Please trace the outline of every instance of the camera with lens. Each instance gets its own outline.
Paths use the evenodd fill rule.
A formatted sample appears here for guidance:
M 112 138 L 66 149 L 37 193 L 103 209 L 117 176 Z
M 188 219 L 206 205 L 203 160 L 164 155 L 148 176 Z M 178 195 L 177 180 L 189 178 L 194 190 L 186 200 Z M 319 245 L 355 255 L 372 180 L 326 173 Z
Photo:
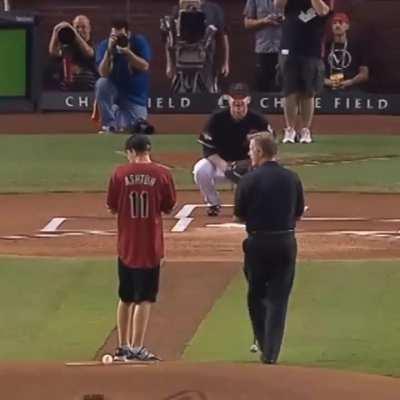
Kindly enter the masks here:
M 59 32 L 58 33 L 58 38 L 61 44 L 65 46 L 68 46 L 73 44 L 75 40 L 75 34 L 74 30 L 70 27 L 68 26 L 64 26 L 66 27 L 61 28 Z
M 123 34 L 117 36 L 116 45 L 120 47 L 124 48 L 128 47 L 129 43 L 129 41 L 128 36 L 127 36 Z

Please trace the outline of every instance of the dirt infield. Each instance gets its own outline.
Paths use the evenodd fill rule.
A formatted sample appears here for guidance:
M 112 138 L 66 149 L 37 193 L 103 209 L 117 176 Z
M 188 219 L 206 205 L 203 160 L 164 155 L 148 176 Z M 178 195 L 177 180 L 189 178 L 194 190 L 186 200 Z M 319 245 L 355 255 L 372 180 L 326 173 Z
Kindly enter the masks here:
M 90 114 L 85 112 L 78 113 L 70 112 L 56 113 L 21 114 L 5 114 L 1 115 L 2 122 L 0 126 L 0 134 L 55 134 L 64 133 L 71 134 L 96 133 L 96 128 L 90 119 Z M 313 124 L 313 130 L 315 134 L 378 134 L 399 134 L 399 116 L 376 115 L 365 115 L 358 117 L 355 125 L 353 115 L 335 114 L 337 115 L 316 115 Z M 172 114 L 168 115 L 151 115 L 149 119 L 156 129 L 156 133 L 165 134 L 177 133 L 182 134 L 197 133 L 205 123 L 208 115 L 181 115 Z M 282 115 L 267 115 L 273 127 L 278 131 L 283 129 L 284 120 Z
M 232 278 L 241 268 L 241 241 L 245 235 L 243 227 L 232 223 L 232 192 L 223 192 L 224 210 L 219 218 L 205 217 L 198 192 L 179 192 L 179 206 L 165 221 L 168 262 L 162 276 L 161 301 L 154 309 L 148 340 L 150 346 L 169 361 L 155 367 L 132 368 L 127 366 L 109 367 L 72 368 L 57 364 L 26 364 L 0 365 L 0 385 L 3 399 L 59 399 L 78 400 L 86 393 L 105 393 L 106 400 L 139 399 L 181 400 L 208 399 L 252 399 L 261 398 L 302 400 L 307 399 L 397 399 L 400 392 L 400 381 L 366 375 L 346 374 L 324 370 L 281 367 L 268 367 L 256 364 L 188 364 L 177 361 L 201 321 Z M 43 256 L 115 256 L 115 228 L 113 219 L 104 208 L 104 194 L 64 193 L 40 195 L 1 195 L 0 254 Z M 337 193 L 309 193 L 306 200 L 310 210 L 298 227 L 299 260 L 336 259 L 400 258 L 400 216 L 398 210 L 400 195 Z M 112 333 L 99 353 L 113 348 L 116 336 Z

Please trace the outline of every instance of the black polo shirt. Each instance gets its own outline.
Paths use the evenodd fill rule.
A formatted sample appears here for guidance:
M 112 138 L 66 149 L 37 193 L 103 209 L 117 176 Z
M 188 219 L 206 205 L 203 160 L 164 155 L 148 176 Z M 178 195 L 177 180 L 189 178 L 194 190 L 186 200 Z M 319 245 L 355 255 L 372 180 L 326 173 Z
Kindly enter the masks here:
M 208 121 L 203 131 L 199 137 L 198 142 L 203 145 L 203 156 L 207 157 L 213 154 L 217 154 L 223 159 L 228 162 L 242 160 L 248 158 L 249 145 L 248 135 L 260 131 L 268 131 L 273 132 L 266 118 L 260 114 L 249 110 L 245 117 L 238 121 L 233 119 L 229 109 L 216 112 L 212 115 Z
M 302 216 L 304 209 L 304 197 L 302 184 L 297 174 L 290 170 L 283 167 L 275 161 L 269 161 L 242 177 L 237 188 L 235 195 L 235 204 L 234 213 L 238 218 L 246 223 L 246 229 L 249 233 L 257 231 L 283 231 L 295 229 L 297 219 Z
M 326 23 L 331 14 L 330 12 L 325 16 L 318 16 L 313 8 L 310 0 L 288 0 L 284 11 L 285 19 L 282 28 L 281 53 L 290 56 L 296 56 L 315 57 L 320 58 L 322 54 L 323 42 Z M 325 0 L 329 6 L 331 0 Z

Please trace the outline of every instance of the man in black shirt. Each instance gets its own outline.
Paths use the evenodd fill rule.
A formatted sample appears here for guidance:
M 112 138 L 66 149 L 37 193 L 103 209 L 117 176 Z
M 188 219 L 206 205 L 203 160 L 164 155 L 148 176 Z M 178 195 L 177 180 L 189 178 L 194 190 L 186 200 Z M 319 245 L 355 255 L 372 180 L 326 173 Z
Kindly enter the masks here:
M 205 202 L 209 207 L 207 212 L 209 216 L 218 216 L 220 209 L 220 199 L 216 187 L 216 183 L 227 182 L 225 174 L 232 162 L 240 160 L 248 159 L 248 137 L 251 133 L 269 130 L 272 134 L 272 130 L 267 120 L 261 115 L 249 110 L 248 106 L 251 100 L 247 84 L 238 83 L 231 85 L 227 96 L 229 100 L 229 108 L 215 113 L 211 116 L 206 125 L 204 130 L 200 135 L 198 141 L 203 147 L 203 158 L 196 163 L 193 170 L 194 178 L 203 196 Z
M 312 143 L 310 130 L 314 112 L 314 97 L 322 88 L 324 80 L 324 66 L 321 59 L 323 38 L 325 30 L 325 26 L 331 11 L 330 4 L 331 0 L 274 0 L 275 7 L 284 11 L 285 19 L 283 24 L 280 61 L 280 73 L 282 81 L 284 100 L 284 109 L 286 124 L 283 143 L 295 143 L 296 135 L 296 124 L 297 114 L 300 113 L 301 120 L 300 133 L 300 143 Z
M 335 13 L 332 19 L 332 29 L 333 37 L 332 41 L 327 43 L 325 51 L 325 64 L 326 72 L 325 85 L 329 88 L 336 90 L 354 89 L 355 88 L 360 89 L 360 85 L 366 82 L 369 78 L 369 71 L 368 64 L 366 60 L 366 55 L 365 46 L 361 43 L 355 43 L 348 34 L 350 23 L 349 17 L 344 13 Z
M 293 172 L 279 165 L 276 161 L 277 145 L 272 135 L 268 133 L 259 133 L 251 136 L 249 153 L 254 170 L 246 175 L 240 180 L 235 196 L 235 203 L 234 214 L 239 221 L 245 222 L 248 236 L 243 243 L 244 255 L 244 270 L 248 283 L 248 307 L 254 333 L 262 353 L 261 361 L 270 364 L 276 363 L 279 355 L 284 332 L 287 307 L 289 295 L 293 284 L 297 251 L 295 232 L 296 221 L 301 218 L 304 210 L 304 198 L 302 185 L 298 176 Z

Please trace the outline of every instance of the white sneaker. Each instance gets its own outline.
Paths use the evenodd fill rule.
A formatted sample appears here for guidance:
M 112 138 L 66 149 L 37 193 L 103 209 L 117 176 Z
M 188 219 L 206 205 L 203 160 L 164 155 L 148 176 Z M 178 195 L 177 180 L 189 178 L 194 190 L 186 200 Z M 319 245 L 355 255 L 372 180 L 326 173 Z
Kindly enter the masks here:
M 113 134 L 115 133 L 115 129 L 112 127 L 106 126 L 102 126 L 100 130 L 99 129 L 98 134 Z
M 310 129 L 306 128 L 303 128 L 300 132 L 300 143 L 307 144 L 308 144 L 312 143 L 312 138 Z
M 282 142 L 283 143 L 290 143 L 295 144 L 296 132 L 293 128 L 285 128 L 284 131 L 284 136 Z

